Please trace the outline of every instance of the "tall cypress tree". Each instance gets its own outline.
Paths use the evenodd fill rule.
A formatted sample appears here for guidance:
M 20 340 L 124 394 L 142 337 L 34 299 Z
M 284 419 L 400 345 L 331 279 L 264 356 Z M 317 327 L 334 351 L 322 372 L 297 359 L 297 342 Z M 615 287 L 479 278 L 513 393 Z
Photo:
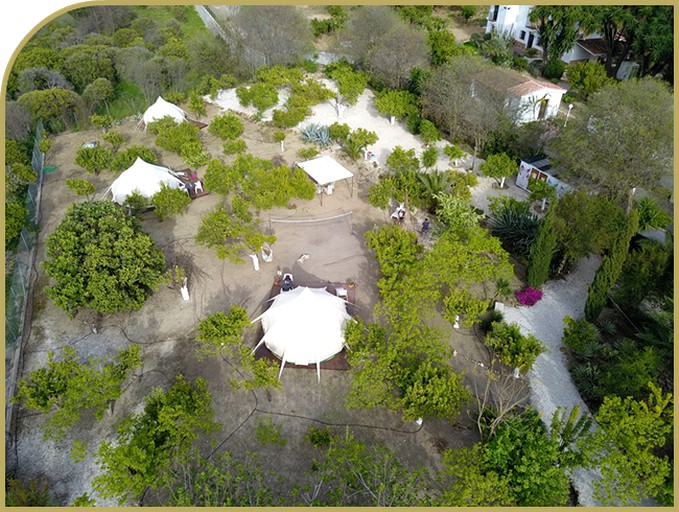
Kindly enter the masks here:
M 617 281 L 622 271 L 629 249 L 630 240 L 638 230 L 639 222 L 639 214 L 635 207 L 630 213 L 625 225 L 613 242 L 608 255 L 604 259 L 588 289 L 588 296 L 585 305 L 585 315 L 587 320 L 591 322 L 595 321 L 606 304 L 608 297 L 608 293 Z
M 540 224 L 535 241 L 531 247 L 527 272 L 527 280 L 529 285 L 534 288 L 538 288 L 547 280 L 552 259 L 556 249 L 557 241 L 557 233 L 552 219 L 553 215 L 550 210 Z

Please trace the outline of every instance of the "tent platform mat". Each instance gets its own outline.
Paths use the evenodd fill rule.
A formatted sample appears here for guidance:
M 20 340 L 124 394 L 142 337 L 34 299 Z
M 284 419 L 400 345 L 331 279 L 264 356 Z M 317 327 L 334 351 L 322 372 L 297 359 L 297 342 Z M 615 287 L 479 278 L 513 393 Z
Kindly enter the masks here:
M 343 350 L 331 358 L 321 363 L 319 367 L 323 370 L 338 370 L 342 371 L 350 368 L 346 358 L 346 349 L 341 349 Z M 267 359 L 271 361 L 280 368 L 280 359 L 273 354 L 266 346 L 264 343 L 254 352 L 255 359 Z M 291 368 L 296 369 L 304 369 L 316 371 L 316 364 L 306 365 L 297 365 L 286 362 L 285 369 Z

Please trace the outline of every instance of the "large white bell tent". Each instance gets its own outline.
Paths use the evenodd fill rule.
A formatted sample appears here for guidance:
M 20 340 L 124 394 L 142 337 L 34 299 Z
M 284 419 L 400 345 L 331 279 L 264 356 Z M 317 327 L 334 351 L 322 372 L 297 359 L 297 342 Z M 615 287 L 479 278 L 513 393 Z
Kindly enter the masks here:
M 172 188 L 182 188 L 183 184 L 178 178 L 174 176 L 168 168 L 151 164 L 137 157 L 136 161 L 113 182 L 110 188 L 113 201 L 121 205 L 125 204 L 127 196 L 136 191 L 140 193 L 143 197 L 150 198 L 155 194 L 161 190 L 161 184 L 165 183 Z
M 286 362 L 298 365 L 307 365 L 316 364 L 318 380 L 320 381 L 320 363 L 332 357 L 341 351 L 344 346 L 344 328 L 350 316 L 347 312 L 345 301 L 322 288 L 312 288 L 299 286 L 290 291 L 282 292 L 274 298 L 270 308 L 252 322 L 261 320 L 264 334 L 256 349 L 263 343 L 275 355 L 281 359 L 280 377 Z
M 159 96 L 154 104 L 148 107 L 143 116 L 143 121 L 147 127 L 151 123 L 159 120 L 167 116 L 169 116 L 179 123 L 185 121 L 187 117 L 185 112 L 177 106 L 165 100 L 160 96 Z

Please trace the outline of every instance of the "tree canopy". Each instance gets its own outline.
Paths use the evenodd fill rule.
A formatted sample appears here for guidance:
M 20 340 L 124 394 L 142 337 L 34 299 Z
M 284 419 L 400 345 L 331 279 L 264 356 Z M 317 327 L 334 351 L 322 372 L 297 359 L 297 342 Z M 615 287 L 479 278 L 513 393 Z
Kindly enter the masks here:
M 72 204 L 55 230 L 47 239 L 47 252 L 43 267 L 54 283 L 47 290 L 48 296 L 72 318 L 83 306 L 103 314 L 140 309 L 160 281 L 163 273 L 164 257 L 151 238 L 141 230 L 135 218 L 129 217 L 110 201 L 93 201 Z

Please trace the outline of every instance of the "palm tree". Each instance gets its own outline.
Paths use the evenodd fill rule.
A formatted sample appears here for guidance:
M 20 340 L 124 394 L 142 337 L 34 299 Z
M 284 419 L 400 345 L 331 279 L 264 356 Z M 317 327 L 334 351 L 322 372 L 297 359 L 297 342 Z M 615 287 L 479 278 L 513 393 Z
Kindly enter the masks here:
M 434 171 L 429 173 L 417 173 L 416 176 L 423 186 L 425 193 L 429 199 L 428 209 L 433 212 L 436 208 L 436 201 L 435 196 L 442 193 L 448 193 L 453 183 L 452 177 L 450 173 L 446 171 Z

